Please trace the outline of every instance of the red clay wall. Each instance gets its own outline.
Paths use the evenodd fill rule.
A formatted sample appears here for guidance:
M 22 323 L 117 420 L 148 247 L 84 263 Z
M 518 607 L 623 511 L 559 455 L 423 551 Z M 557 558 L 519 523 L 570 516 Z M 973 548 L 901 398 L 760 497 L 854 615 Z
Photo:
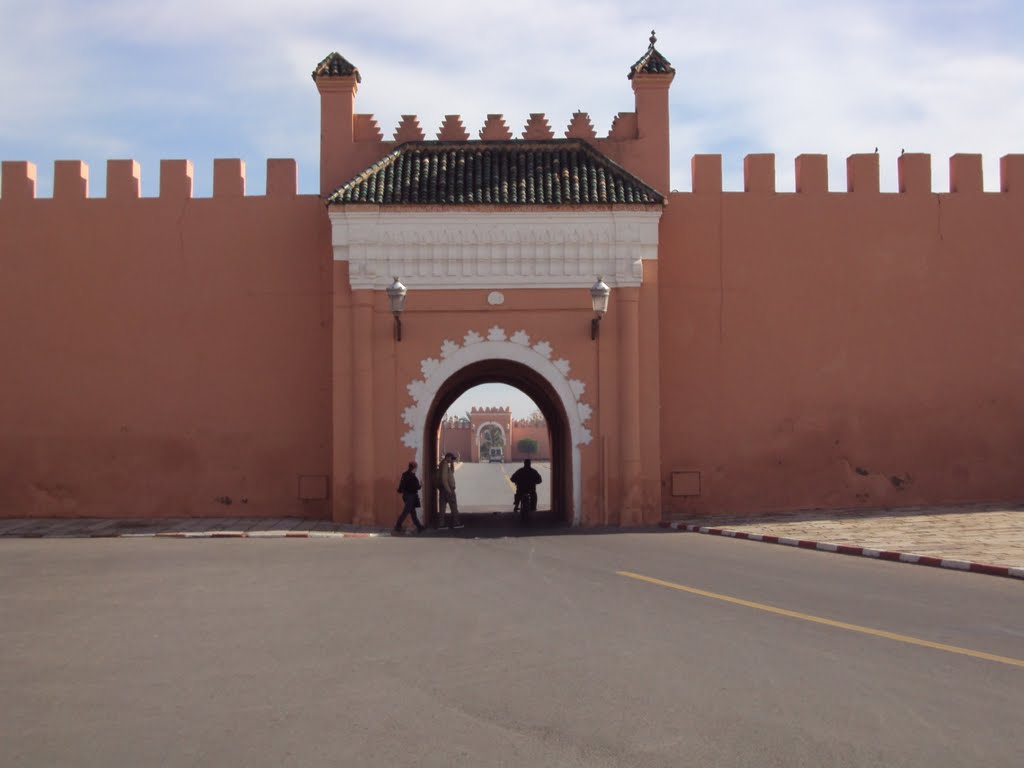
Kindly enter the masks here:
M 671 513 L 697 513 L 1024 499 L 1024 355 L 1021 351 L 1024 221 L 1021 159 L 1007 160 L 1000 193 L 981 193 L 980 163 L 969 155 L 953 161 L 953 194 L 933 194 L 919 155 L 903 158 L 902 193 L 879 194 L 876 156 L 853 159 L 849 193 L 827 193 L 819 158 L 803 158 L 799 193 L 774 193 L 774 167 L 757 155 L 748 162 L 747 192 L 722 193 L 719 159 L 696 158 L 694 193 L 673 194 L 662 219 L 659 262 L 645 264 L 639 311 L 644 332 L 639 349 L 642 436 L 641 455 L 645 494 L 662 486 L 660 506 Z M 353 396 L 351 306 L 346 264 L 332 264 L 328 221 L 319 197 L 294 195 L 294 174 L 268 173 L 270 196 L 242 196 L 239 176 L 222 167 L 212 199 L 191 199 L 187 178 L 171 167 L 160 198 L 132 198 L 130 178 L 115 174 L 111 198 L 87 198 L 82 169 L 70 163 L 55 174 L 56 199 L 32 199 L 27 179 L 6 168 L 0 207 L 0 361 L 0 515 L 131 516 L 220 515 L 329 517 L 332 493 L 338 517 L 352 516 L 353 448 L 365 447 L 387 474 L 372 477 L 382 519 L 392 514 L 394 482 L 410 451 L 399 443 L 407 384 L 420 375 L 420 361 L 456 328 L 489 327 L 464 312 L 484 304 L 483 292 L 421 292 L 409 298 L 406 337 L 396 348 L 384 295 L 375 296 L 370 325 L 375 359 L 363 361 L 377 392 L 372 420 L 396 438 L 376 441 L 358 434 L 349 416 Z M 487 321 L 549 339 L 587 385 L 595 440 L 583 448 L 583 500 L 590 520 L 617 522 L 622 474 L 614 436 L 621 431 L 617 362 L 624 353 L 616 328 L 625 290 L 615 295 L 598 344 L 583 335 L 589 312 L 566 325 L 564 307 L 577 305 L 576 292 L 514 293 Z
M 549 461 L 551 457 L 550 439 L 546 424 L 532 424 L 524 421 L 514 422 L 512 428 L 510 454 L 506 461 L 520 462 L 527 458 L 543 461 Z M 525 454 L 518 450 L 518 443 L 524 439 L 532 439 L 537 442 L 538 448 L 535 454 Z
M 464 426 L 454 426 L 442 424 L 439 453 L 442 456 L 448 452 L 452 452 L 463 461 L 468 461 L 472 454 L 472 442 L 474 431 L 468 424 Z
M 237 174 L 219 175 L 214 199 L 190 199 L 190 190 L 166 188 L 161 198 L 86 199 L 58 179 L 55 200 L 20 195 L 17 168 L 5 168 L 4 196 L 0 198 L 0 515 L 60 516 L 330 515 L 324 478 L 331 473 L 331 238 L 322 202 L 316 196 L 294 196 L 295 164 L 283 168 L 283 186 L 271 196 L 241 197 Z M 282 183 L 281 160 L 269 176 L 271 186 Z
M 718 157 L 695 158 L 694 194 L 673 194 L 661 224 L 661 398 L 664 505 L 669 512 L 715 513 L 829 507 L 893 506 L 1024 498 L 1024 354 L 1022 350 L 1024 266 L 1024 191 L 1012 157 L 1004 167 L 1003 193 L 981 193 L 980 160 L 954 160 L 954 194 L 932 194 L 930 181 L 911 174 L 924 163 L 903 169 L 905 193 L 878 194 L 877 156 L 856 159 L 863 185 L 848 193 L 830 193 L 805 173 L 805 192 L 776 194 L 762 177 L 748 179 L 748 193 L 721 193 Z M 672 496 L 673 471 L 700 472 L 699 496 Z M 677 477 L 677 491 L 694 491 L 695 475 Z

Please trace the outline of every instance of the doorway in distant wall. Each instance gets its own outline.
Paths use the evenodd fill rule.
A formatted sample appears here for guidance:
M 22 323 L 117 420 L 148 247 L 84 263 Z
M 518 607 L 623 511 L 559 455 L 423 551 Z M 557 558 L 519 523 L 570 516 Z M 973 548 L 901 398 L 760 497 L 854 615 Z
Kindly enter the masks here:
M 425 467 L 436 467 L 439 457 L 450 451 L 457 456 L 456 482 L 460 511 L 467 530 L 524 527 L 520 516 L 513 514 L 514 487 L 509 479 L 528 457 L 542 477 L 536 512 L 528 518 L 527 529 L 569 525 L 573 521 L 571 445 L 569 424 L 561 400 L 549 383 L 533 369 L 518 362 L 498 359 L 481 361 L 464 367 L 445 381 L 432 402 L 427 418 L 423 457 Z M 425 509 L 428 521 L 436 523 L 437 499 L 432 472 L 425 471 Z M 494 401 L 504 391 L 513 402 Z

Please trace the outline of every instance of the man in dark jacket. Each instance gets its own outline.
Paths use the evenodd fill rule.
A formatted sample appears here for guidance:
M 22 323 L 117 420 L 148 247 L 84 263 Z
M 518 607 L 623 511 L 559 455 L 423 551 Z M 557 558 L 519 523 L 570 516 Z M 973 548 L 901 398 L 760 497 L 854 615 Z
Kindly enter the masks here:
M 414 461 L 408 463 L 408 469 L 403 473 L 397 490 L 402 496 L 404 504 L 403 510 L 395 524 L 394 533 L 401 533 L 404 522 L 407 516 L 411 517 L 418 533 L 423 532 L 424 526 L 420 524 L 415 511 L 420 505 L 419 491 L 421 487 L 420 481 L 415 474 L 418 464 Z
M 532 468 L 530 459 L 526 459 L 523 466 L 515 471 L 510 478 L 511 482 L 517 487 L 514 500 L 514 512 L 521 512 L 525 520 L 526 512 L 536 510 L 536 486 L 543 482 L 540 474 Z M 532 505 L 528 504 L 528 500 L 532 500 Z M 528 509 L 530 505 L 534 509 Z

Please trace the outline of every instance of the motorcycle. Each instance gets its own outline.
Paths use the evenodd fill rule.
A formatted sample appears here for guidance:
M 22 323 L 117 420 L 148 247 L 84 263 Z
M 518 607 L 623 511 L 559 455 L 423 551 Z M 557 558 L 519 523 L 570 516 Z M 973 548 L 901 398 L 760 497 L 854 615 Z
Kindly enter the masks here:
M 529 515 L 536 511 L 537 507 L 537 498 L 536 489 L 531 490 L 527 490 L 517 493 L 513 512 L 519 514 L 523 523 L 526 523 Z

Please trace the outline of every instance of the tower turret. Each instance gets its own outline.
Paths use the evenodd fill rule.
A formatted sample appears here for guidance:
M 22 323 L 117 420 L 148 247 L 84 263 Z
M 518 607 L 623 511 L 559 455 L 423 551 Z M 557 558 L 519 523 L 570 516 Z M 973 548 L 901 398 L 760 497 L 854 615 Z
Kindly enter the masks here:
M 657 40 L 654 30 L 652 30 L 647 51 L 631 68 L 627 78 L 631 80 L 635 96 L 635 107 L 638 139 L 644 147 L 642 166 L 635 169 L 641 178 L 663 194 L 669 192 L 670 180 L 670 138 L 669 89 L 675 75 L 675 70 L 670 63 L 654 46 Z
M 317 65 L 311 74 L 321 98 L 320 180 L 319 185 L 321 195 L 325 196 L 347 180 L 358 168 L 350 168 L 354 139 L 354 103 L 361 77 L 357 68 L 337 52 L 332 52 Z

